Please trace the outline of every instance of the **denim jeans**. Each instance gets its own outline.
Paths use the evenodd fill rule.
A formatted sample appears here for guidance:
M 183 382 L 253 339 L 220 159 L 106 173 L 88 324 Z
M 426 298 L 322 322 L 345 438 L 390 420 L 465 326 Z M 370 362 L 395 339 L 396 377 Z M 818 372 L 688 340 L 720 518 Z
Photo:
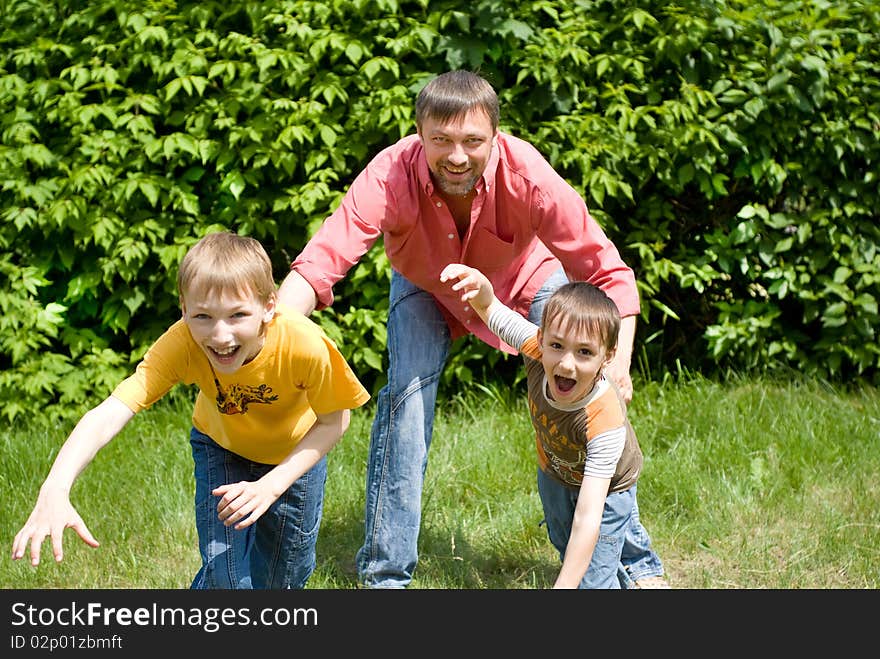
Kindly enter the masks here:
M 191 585 L 191 589 L 302 589 L 316 566 L 316 543 L 321 519 L 326 471 L 326 456 L 282 494 L 254 524 L 240 530 L 225 526 L 217 514 L 218 497 L 211 494 L 213 489 L 224 484 L 257 480 L 275 466 L 249 461 L 219 446 L 208 436 L 193 428 L 190 435 L 196 485 L 195 500 L 195 516 L 202 564 Z
M 364 586 L 375 588 L 404 588 L 409 585 L 418 559 L 418 537 L 420 529 L 422 488 L 432 434 L 438 384 L 450 347 L 449 329 L 433 297 L 393 270 L 390 289 L 390 303 L 387 323 L 388 381 L 376 397 L 376 413 L 372 426 L 366 478 L 365 540 L 356 557 L 359 582 Z M 568 280 L 561 269 L 548 278 L 533 300 L 528 319 L 538 325 L 544 304 L 556 289 Z M 644 555 L 633 547 L 626 555 L 642 577 L 652 573 L 656 556 Z M 643 533 L 636 514 L 634 532 Z
M 630 572 L 622 562 L 624 551 L 628 552 L 630 558 L 635 558 L 650 563 L 655 556 L 650 547 L 650 541 L 640 524 L 633 528 L 633 517 L 637 507 L 637 484 L 626 490 L 608 494 L 605 503 L 597 541 L 590 564 L 579 585 L 579 589 L 619 589 L 632 587 L 634 580 Z M 563 560 L 571 532 L 579 491 L 564 486 L 538 468 L 537 482 L 549 539 Z M 642 544 L 637 546 L 627 538 L 635 532 L 640 535 L 644 533 Z M 656 567 L 662 568 L 657 558 Z

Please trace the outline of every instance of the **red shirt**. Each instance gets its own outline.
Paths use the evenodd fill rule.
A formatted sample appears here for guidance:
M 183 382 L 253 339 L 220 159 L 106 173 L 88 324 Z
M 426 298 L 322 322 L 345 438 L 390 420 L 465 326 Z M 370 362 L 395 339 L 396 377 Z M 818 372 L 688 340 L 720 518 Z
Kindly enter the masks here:
M 637 315 L 640 307 L 634 274 L 590 214 L 580 194 L 559 176 L 533 145 L 501 132 L 482 177 L 476 184 L 469 229 L 462 242 L 451 214 L 433 185 L 420 139 L 414 134 L 381 151 L 355 179 L 339 205 L 290 266 L 306 279 L 316 291 L 318 310 L 333 303 L 332 289 L 381 235 L 392 267 L 437 300 L 454 338 L 472 333 L 488 344 L 514 354 L 514 350 L 489 331 L 469 305 L 439 279 L 440 271 L 451 262 L 460 262 L 479 269 L 491 280 L 498 300 L 525 316 L 535 294 L 549 276 L 562 265 L 570 279 L 585 280 L 599 286 L 615 301 L 622 316 Z

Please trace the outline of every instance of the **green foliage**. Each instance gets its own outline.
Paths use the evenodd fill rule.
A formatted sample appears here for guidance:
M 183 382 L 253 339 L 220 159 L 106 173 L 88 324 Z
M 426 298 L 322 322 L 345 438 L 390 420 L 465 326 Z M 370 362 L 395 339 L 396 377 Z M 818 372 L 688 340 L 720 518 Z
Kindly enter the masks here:
M 187 247 L 207 231 L 226 228 L 258 237 L 272 256 L 278 279 L 369 158 L 411 130 L 414 94 L 433 75 L 453 67 L 479 69 L 493 82 L 502 100 L 502 128 L 531 140 L 578 190 L 638 275 L 643 302 L 639 347 L 646 372 L 678 361 L 704 371 L 784 365 L 825 377 L 880 380 L 877 306 L 880 232 L 877 174 L 880 122 L 880 16 L 873 2 L 685 0 L 674 4 L 644 1 L 479 0 L 465 8 L 453 1 L 300 0 L 124 3 L 119 0 L 69 1 L 6 0 L 0 13 L 0 309 L 0 405 L 9 420 L 30 409 L 61 410 L 104 394 L 177 315 L 176 267 Z M 335 306 L 316 315 L 371 387 L 383 383 L 388 265 L 378 243 L 337 288 Z M 472 340 L 453 353 L 443 385 L 452 389 L 477 379 L 517 378 L 518 363 Z

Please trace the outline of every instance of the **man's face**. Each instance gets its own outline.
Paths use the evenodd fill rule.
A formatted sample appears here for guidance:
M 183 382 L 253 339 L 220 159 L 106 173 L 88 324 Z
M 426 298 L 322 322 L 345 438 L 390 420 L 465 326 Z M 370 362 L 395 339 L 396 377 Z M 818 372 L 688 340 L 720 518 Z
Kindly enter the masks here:
M 460 196 L 468 194 L 484 171 L 493 148 L 495 135 L 488 115 L 480 109 L 474 109 L 464 115 L 445 122 L 439 122 L 431 118 L 425 120 L 418 131 L 424 148 L 428 166 L 436 185 L 446 194 Z

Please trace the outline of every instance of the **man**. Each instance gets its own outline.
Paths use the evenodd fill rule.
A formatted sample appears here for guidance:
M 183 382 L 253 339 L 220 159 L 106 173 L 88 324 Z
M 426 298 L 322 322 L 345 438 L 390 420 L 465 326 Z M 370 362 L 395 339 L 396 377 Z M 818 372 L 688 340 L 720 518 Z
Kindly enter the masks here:
M 474 310 L 439 280 L 444 265 L 458 261 L 480 269 L 490 280 L 500 301 L 538 324 L 545 299 L 569 279 L 586 280 L 600 287 L 615 301 L 623 318 L 616 355 L 606 372 L 619 386 L 627 402 L 633 394 L 629 369 L 639 301 L 633 273 L 591 216 L 581 196 L 559 176 L 532 145 L 499 131 L 499 103 L 491 85 L 476 73 L 455 70 L 436 77 L 419 93 L 415 106 L 417 131 L 379 153 L 356 178 L 342 201 L 294 261 L 279 290 L 279 300 L 308 314 L 333 302 L 332 288 L 381 236 L 392 267 L 387 347 L 389 358 L 388 382 L 378 395 L 368 460 L 364 544 L 357 553 L 358 579 L 365 587 L 402 588 L 409 584 L 417 562 L 422 488 L 431 437 L 438 383 L 452 340 L 468 333 L 511 354 L 517 352 L 489 331 Z M 632 533 L 628 533 L 623 562 L 631 582 L 659 577 L 664 572 L 634 509 Z

